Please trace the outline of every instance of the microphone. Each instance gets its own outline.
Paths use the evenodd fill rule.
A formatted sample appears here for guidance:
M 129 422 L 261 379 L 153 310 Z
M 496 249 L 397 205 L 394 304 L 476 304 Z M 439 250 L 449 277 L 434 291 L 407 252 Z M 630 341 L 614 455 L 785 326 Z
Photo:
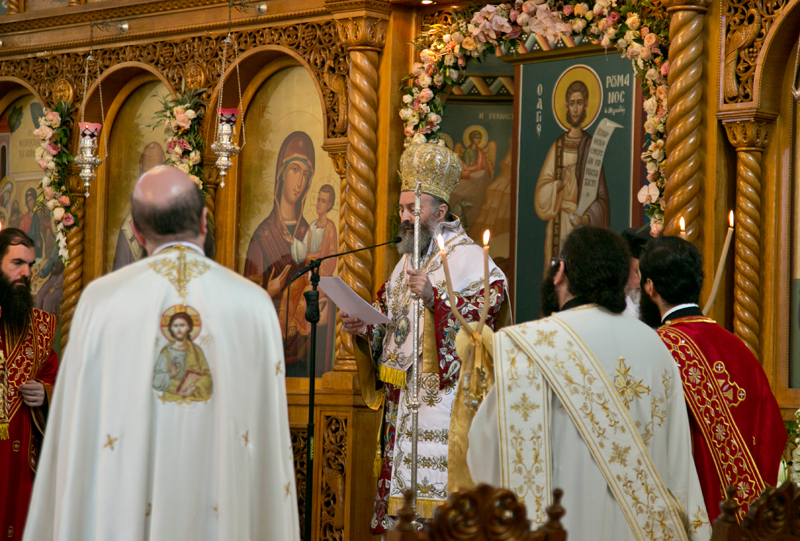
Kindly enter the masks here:
M 291 278 L 290 283 L 295 281 L 310 271 L 320 266 L 322 261 L 332 258 L 347 255 L 358 252 L 384 246 L 390 244 L 396 244 L 402 241 L 401 236 L 395 236 L 392 240 L 382 243 L 345 252 L 330 255 L 317 259 L 313 260 L 299 271 Z

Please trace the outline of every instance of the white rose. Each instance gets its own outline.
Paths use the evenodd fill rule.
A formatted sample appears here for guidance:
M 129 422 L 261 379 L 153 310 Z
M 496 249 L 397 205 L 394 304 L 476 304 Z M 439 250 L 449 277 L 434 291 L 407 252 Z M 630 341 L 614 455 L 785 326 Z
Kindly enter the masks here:
M 623 38 L 622 38 L 617 41 L 616 46 L 619 49 L 624 50 L 628 47 L 628 42 Z
M 646 167 L 648 174 L 653 174 L 657 172 L 658 171 L 658 167 L 657 163 L 650 161 L 646 162 Z
M 460 77 L 460 73 L 458 70 L 454 69 L 450 69 L 449 72 L 449 76 L 452 81 L 456 82 L 458 81 Z
M 436 86 L 442 86 L 444 82 L 444 75 L 440 73 L 434 76 L 433 81 Z
M 413 114 L 411 109 L 409 108 L 405 108 L 400 111 L 399 115 L 400 117 L 403 121 L 407 121 L 412 115 Z
M 178 169 L 179 169 L 188 174 L 190 170 L 190 166 L 184 163 L 181 163 L 177 165 Z
M 53 171 L 51 170 L 55 170 L 56 166 L 55 162 L 52 160 L 51 160 L 47 162 L 47 169 Z
M 662 162 L 665 156 L 665 153 L 663 149 L 659 149 L 651 153 L 651 158 L 657 162 Z
M 658 128 L 658 123 L 654 118 L 650 118 L 645 122 L 644 127 L 647 133 L 652 135 L 656 133 Z
M 196 114 L 194 110 L 190 109 L 189 109 L 185 111 L 186 116 L 191 120 L 196 118 Z
M 638 30 L 641 25 L 641 19 L 637 13 L 629 13 L 625 22 L 625 25 L 632 30 Z
M 48 209 L 48 210 L 53 211 L 58 203 L 57 199 L 52 199 L 48 201 L 45 204 Z
M 624 35 L 625 40 L 629 42 L 632 42 L 638 37 L 638 32 L 635 32 L 631 30 L 628 30 Z M 633 45 L 632 43 L 630 44 Z
M 65 209 L 62 207 L 58 207 L 53 210 L 53 217 L 54 221 L 59 222 L 63 219 L 65 213 Z
M 189 158 L 192 165 L 196 165 L 200 163 L 201 159 L 201 155 L 199 151 L 198 150 L 194 150 L 190 153 Z
M 516 21 L 520 26 L 524 26 L 528 23 L 530 19 L 530 15 L 527 13 L 523 12 L 518 15 Z
M 442 39 L 445 43 L 449 43 L 451 40 L 451 35 L 449 34 L 445 34 Z
M 456 60 L 454 55 L 450 54 L 446 55 L 445 54 L 444 62 L 446 66 L 451 66 L 455 64 Z
M 430 112 L 430 107 L 426 104 L 420 104 L 419 107 L 420 112 L 424 114 L 426 114 Z
M 412 140 L 412 144 L 423 144 L 427 142 L 427 141 L 426 137 L 422 134 L 418 133 L 413 136 Z
M 646 113 L 650 116 L 656 115 L 658 108 L 658 104 L 656 96 L 652 96 L 644 102 L 643 106 Z
M 405 104 L 409 104 L 413 102 L 414 98 L 409 94 L 407 94 L 403 96 L 403 101 Z
M 654 68 L 650 68 L 646 73 L 645 77 L 650 80 L 654 81 L 660 77 L 660 74 L 658 70 Z

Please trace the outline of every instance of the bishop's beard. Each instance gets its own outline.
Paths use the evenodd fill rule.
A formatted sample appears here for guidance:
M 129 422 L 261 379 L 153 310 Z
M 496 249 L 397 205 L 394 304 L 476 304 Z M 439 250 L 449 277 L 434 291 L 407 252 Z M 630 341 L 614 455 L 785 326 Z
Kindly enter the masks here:
M 26 327 L 30 320 L 34 302 L 30 289 L 30 279 L 26 277 L 20 278 L 12 283 L 6 275 L 0 270 L 0 320 L 15 334 L 21 333 Z
M 649 326 L 655 329 L 661 325 L 661 314 L 658 306 L 647 293 L 644 289 L 644 283 L 640 287 L 639 312 L 639 319 Z
M 434 215 L 431 213 L 428 217 L 420 222 L 420 255 L 424 256 L 428 249 L 438 225 Z M 398 234 L 402 240 L 397 245 L 397 249 L 400 254 L 413 254 L 414 240 L 414 223 L 411 221 L 405 221 L 400 224 L 400 228 Z

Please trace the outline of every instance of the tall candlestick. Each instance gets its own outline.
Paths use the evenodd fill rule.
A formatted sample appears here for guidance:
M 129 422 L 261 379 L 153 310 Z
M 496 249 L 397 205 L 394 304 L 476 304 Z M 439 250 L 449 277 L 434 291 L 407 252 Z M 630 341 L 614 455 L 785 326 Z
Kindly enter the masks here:
M 681 217 L 679 221 L 680 233 L 680 237 L 684 240 L 688 239 L 687 238 L 686 234 L 685 221 L 683 217 Z
M 729 216 L 729 226 L 725 242 L 716 271 L 715 277 L 710 295 L 703 310 L 704 315 L 708 314 L 715 300 L 721 281 L 721 279 L 727 256 L 734 232 L 734 215 L 733 211 L 730 211 Z
M 483 237 L 484 245 L 483 249 L 484 261 L 484 304 L 476 332 L 479 337 L 483 330 L 484 325 L 487 318 L 490 298 L 489 262 L 489 247 L 490 231 L 487 229 L 484 233 Z

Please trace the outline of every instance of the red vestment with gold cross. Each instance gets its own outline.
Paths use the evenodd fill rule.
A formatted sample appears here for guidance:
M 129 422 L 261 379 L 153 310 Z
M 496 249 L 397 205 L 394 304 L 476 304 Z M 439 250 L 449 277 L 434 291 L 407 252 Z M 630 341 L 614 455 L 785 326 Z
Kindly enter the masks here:
M 720 504 L 725 498 L 724 486 L 732 485 L 737 488 L 736 500 L 740 507 L 738 516 L 740 522 L 752 501 L 760 495 L 766 485 L 775 485 L 787 437 L 780 410 L 763 369 L 753 354 L 741 340 L 708 318 L 701 316 L 689 316 L 670 320 L 657 331 L 680 367 L 684 393 L 691 416 L 693 454 L 709 517 L 712 522 L 720 515 Z
M 7 330 L 0 327 L 0 346 L 5 357 L 8 388 L 3 399 L 9 421 L 9 439 L 0 439 L 0 462 L 4 471 L 0 477 L 0 539 L 21 540 L 24 530 L 39 452 L 45 426 L 47 407 L 50 401 L 58 367 L 58 358 L 52 347 L 56 332 L 56 316 L 33 308 L 31 323 L 23 336 L 18 339 L 11 339 Z M 19 386 L 30 380 L 36 380 L 44 385 L 46 394 L 45 403 L 42 407 L 31 408 L 25 405 L 18 390 Z

